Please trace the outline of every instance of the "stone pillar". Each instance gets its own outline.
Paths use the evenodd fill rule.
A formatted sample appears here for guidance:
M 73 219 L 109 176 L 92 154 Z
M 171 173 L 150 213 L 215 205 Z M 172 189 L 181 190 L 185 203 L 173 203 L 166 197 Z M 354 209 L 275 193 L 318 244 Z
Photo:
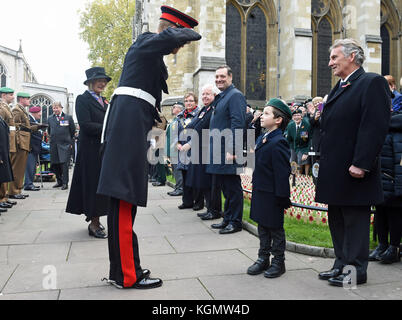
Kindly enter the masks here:
M 286 100 L 297 99 L 304 99 L 311 96 L 312 58 L 312 41 L 311 18 L 311 0 L 300 0 L 296 1 L 290 0 L 280 0 L 280 18 L 279 22 L 280 34 L 280 42 L 279 75 L 280 79 L 279 84 L 279 93 L 282 98 Z
M 366 71 L 373 72 L 381 74 L 381 46 L 382 42 L 380 34 L 381 14 L 380 0 L 367 1 L 353 0 L 346 0 L 343 12 L 344 14 L 344 33 L 346 38 L 353 38 L 359 41 L 365 51 L 366 59 L 364 66 Z

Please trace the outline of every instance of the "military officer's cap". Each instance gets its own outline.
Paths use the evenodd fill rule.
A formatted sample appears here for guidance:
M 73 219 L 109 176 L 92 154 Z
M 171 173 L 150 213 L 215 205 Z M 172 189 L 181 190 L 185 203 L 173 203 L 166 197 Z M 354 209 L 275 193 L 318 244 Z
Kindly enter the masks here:
M 25 98 L 29 98 L 31 97 L 30 94 L 23 92 L 19 92 L 18 94 L 17 92 L 17 97 Z
M 33 106 L 29 108 L 29 112 L 32 113 L 37 113 L 41 111 L 41 107 L 39 106 Z
M 0 94 L 3 93 L 14 93 L 14 90 L 10 88 L 6 87 L 1 87 L 0 90 Z
M 293 111 L 292 115 L 297 114 L 302 114 L 303 113 L 302 110 L 298 109 L 294 110 L 296 111 Z
M 174 24 L 178 27 L 193 28 L 198 25 L 198 21 L 194 19 L 188 15 L 181 12 L 180 11 L 168 6 L 165 5 L 161 7 L 162 14 L 160 18 L 161 19 L 166 20 Z
M 292 117 L 292 113 L 290 109 L 282 100 L 277 98 L 273 98 L 267 102 L 266 106 L 270 106 L 279 110 L 283 112 L 289 119 Z

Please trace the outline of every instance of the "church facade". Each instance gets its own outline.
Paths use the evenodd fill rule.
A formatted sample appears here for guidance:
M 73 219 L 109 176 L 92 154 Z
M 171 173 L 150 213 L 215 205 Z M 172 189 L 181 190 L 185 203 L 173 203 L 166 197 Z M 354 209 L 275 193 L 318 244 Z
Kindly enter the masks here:
M 46 122 L 47 118 L 52 114 L 52 110 L 51 106 L 53 102 L 57 101 L 62 103 L 64 109 L 63 111 L 69 114 L 73 114 L 73 95 L 69 93 L 66 88 L 44 84 L 40 84 L 24 56 L 21 48 L 17 51 L 1 46 L 0 47 L 0 87 L 11 87 L 16 92 L 25 92 L 31 94 L 31 105 L 36 106 L 40 106 L 42 109 L 42 122 Z
M 244 93 L 249 103 L 254 106 L 263 106 L 265 101 L 273 97 L 280 97 L 288 101 L 305 99 L 317 96 L 326 96 L 337 80 L 328 67 L 330 47 L 335 40 L 341 38 L 353 38 L 359 41 L 363 47 L 367 57 L 364 67 L 366 71 L 393 75 L 398 82 L 402 75 L 402 31 L 401 26 L 402 0 L 213 0 L 137 0 L 136 32 L 150 31 L 155 32 L 160 14 L 160 5 L 170 5 L 196 18 L 200 25 L 194 29 L 204 37 L 199 41 L 187 45 L 176 55 L 170 55 L 165 58 L 170 77 L 168 81 L 170 95 L 165 97 L 164 105 L 170 105 L 188 91 L 193 91 L 198 95 L 203 85 L 214 82 L 214 71 L 217 66 L 227 64 L 233 69 L 234 85 Z

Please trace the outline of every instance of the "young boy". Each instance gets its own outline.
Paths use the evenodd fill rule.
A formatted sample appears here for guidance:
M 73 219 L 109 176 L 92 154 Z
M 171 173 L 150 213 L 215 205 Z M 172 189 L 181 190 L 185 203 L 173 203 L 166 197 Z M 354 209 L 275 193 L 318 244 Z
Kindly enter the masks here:
M 288 142 L 283 136 L 283 132 L 286 128 L 292 116 L 290 108 L 282 100 L 274 98 L 267 103 L 261 118 L 261 126 L 268 131 L 259 137 L 256 143 L 255 154 L 255 169 L 253 175 L 253 188 L 251 204 L 250 217 L 258 223 L 258 231 L 260 242 L 260 247 L 257 261 L 247 269 L 247 274 L 254 275 L 260 274 L 265 271 L 264 276 L 268 278 L 273 278 L 281 276 L 285 271 L 284 254 L 286 246 L 285 234 L 283 226 L 284 222 L 284 209 L 289 208 L 291 203 L 289 199 L 290 195 L 289 177 L 291 170 L 289 161 L 290 157 L 290 151 Z M 270 255 L 274 255 L 270 264 Z

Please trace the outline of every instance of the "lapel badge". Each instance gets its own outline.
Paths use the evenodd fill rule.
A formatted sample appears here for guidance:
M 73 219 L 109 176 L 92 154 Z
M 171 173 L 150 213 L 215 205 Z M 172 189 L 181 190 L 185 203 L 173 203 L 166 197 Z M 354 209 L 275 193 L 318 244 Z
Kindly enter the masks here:
M 342 86 L 342 88 L 345 88 L 351 85 L 351 83 L 349 80 L 347 83 Z
M 267 138 L 265 138 L 267 137 L 263 138 L 262 142 L 264 145 L 267 141 Z

